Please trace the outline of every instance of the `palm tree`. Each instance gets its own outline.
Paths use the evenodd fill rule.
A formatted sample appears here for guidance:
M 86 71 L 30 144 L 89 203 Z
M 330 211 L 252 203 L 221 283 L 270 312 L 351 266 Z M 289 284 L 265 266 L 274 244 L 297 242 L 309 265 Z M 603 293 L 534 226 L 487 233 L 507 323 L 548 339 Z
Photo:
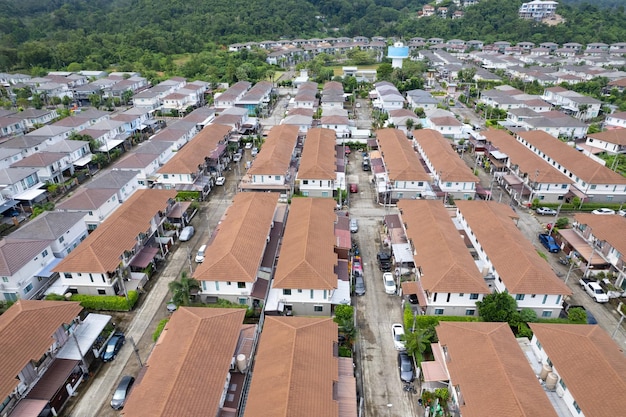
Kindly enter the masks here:
M 173 281 L 169 283 L 169 288 L 172 293 L 172 302 L 178 306 L 184 306 L 189 305 L 192 290 L 199 290 L 200 286 L 199 282 L 194 278 L 188 277 L 186 272 L 182 272 L 180 281 Z
M 345 338 L 345 344 L 351 348 L 354 340 L 356 337 L 356 333 L 357 331 L 352 318 L 346 318 L 339 321 L 338 326 L 340 332 Z
M 432 334 L 428 328 L 418 328 L 414 331 L 405 333 L 404 339 L 407 353 L 415 358 L 418 365 L 424 360 L 424 353 L 430 343 L 432 338 Z

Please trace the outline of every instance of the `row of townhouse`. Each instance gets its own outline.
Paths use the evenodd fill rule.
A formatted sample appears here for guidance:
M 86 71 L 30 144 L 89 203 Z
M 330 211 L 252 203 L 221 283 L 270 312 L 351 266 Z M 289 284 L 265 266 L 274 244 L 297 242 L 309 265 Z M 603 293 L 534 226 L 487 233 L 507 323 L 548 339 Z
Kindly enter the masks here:
M 272 97 L 276 94 L 272 83 L 267 81 L 260 81 L 253 86 L 249 81 L 240 81 L 230 86 L 226 91 L 214 94 L 214 105 L 217 110 L 224 110 L 233 107 L 244 108 L 249 116 L 256 116 L 267 115 Z
M 477 316 L 476 303 L 491 292 L 507 292 L 515 298 L 519 309 L 530 308 L 541 317 L 558 317 L 562 307 L 563 298 L 572 294 L 536 252 L 533 245 L 525 239 L 515 224 L 516 215 L 510 207 L 495 202 L 473 201 L 458 201 L 455 216 L 451 218 L 450 213 L 439 201 L 417 200 L 403 200 L 397 204 L 401 212 L 401 220 L 405 233 L 409 240 L 415 263 L 417 280 L 413 282 L 405 282 L 402 286 L 404 294 L 417 294 L 419 308 L 422 314 L 437 315 L 456 315 Z M 510 253 L 516 253 L 515 260 L 511 259 Z
M 619 391 L 626 385 L 622 370 L 626 368 L 626 361 L 617 344 L 597 325 L 531 323 L 532 339 L 516 339 L 507 323 L 481 323 L 441 322 L 435 329 L 439 341 L 431 345 L 434 359 L 422 362 L 421 366 L 423 378 L 422 391 L 432 391 L 445 385 L 452 395 L 448 407 L 460 415 L 496 415 L 506 409 L 509 415 L 532 415 L 550 417 L 566 415 L 618 415 L 626 404 Z M 604 394 L 610 395 L 615 401 L 602 401 Z
M 205 103 L 205 95 L 209 90 L 209 83 L 200 81 L 187 82 L 186 78 L 178 77 L 173 77 L 156 85 L 139 92 L 132 97 L 134 107 L 140 107 L 152 110 L 159 110 L 163 112 L 170 112 L 175 111 L 184 113 L 190 107 L 194 108 L 203 106 Z
M 1 362 L 3 371 L 0 375 L 0 413 L 4 416 L 44 416 L 61 414 L 66 404 L 77 392 L 88 376 L 90 367 L 100 355 L 105 345 L 100 339 L 107 340 L 112 334 L 111 316 L 102 314 L 86 313 L 78 302 L 60 301 L 22 300 L 16 302 L 0 316 L 0 339 L 4 341 Z

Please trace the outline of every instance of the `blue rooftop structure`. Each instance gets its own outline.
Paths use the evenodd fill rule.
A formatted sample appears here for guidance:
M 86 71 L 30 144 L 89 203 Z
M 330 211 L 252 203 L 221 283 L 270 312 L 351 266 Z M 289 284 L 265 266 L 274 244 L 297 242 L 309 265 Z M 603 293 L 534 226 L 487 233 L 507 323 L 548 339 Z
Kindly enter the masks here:
M 392 59 L 392 68 L 402 68 L 402 61 L 409 57 L 409 47 L 404 45 L 402 42 L 397 42 L 392 46 L 388 46 L 388 52 L 387 57 Z

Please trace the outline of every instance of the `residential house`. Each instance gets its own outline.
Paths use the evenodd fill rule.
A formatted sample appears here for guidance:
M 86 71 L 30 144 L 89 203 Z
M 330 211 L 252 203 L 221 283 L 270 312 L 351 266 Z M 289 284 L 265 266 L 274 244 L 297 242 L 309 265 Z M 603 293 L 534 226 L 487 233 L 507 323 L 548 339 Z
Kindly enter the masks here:
M 205 107 L 200 107 L 194 110 L 186 116 L 185 116 L 184 120 L 188 122 L 192 122 L 196 123 L 197 130 L 199 131 L 210 124 L 214 122 L 216 112 L 215 108 Z
M 250 126 L 254 129 L 258 126 L 258 119 L 250 117 L 247 109 L 239 107 L 230 107 L 220 112 L 221 113 L 214 119 L 213 124 L 218 124 L 230 127 L 233 132 L 244 134 Z
M 248 112 L 248 116 L 260 116 L 267 113 L 267 109 L 270 102 L 273 89 L 273 84 L 268 81 L 260 81 L 251 88 L 236 102 L 236 106 L 245 108 Z
M 563 298 L 572 294 L 571 290 L 557 277 L 547 262 L 539 256 L 533 244 L 524 237 L 513 221 L 517 216 L 509 206 L 492 201 L 468 201 L 460 200 L 456 202 L 457 212 L 455 222 L 472 244 L 474 253 L 484 277 L 492 291 L 509 293 L 516 300 L 518 308 L 531 308 L 540 317 L 558 317 L 562 308 Z
M 93 189 L 81 188 L 76 193 L 64 200 L 56 204 L 55 210 L 66 212 L 78 212 L 84 215 L 84 221 L 88 231 L 93 231 L 121 205 L 118 199 L 118 190 L 111 188 Z
M 237 309 L 182 307 L 172 314 L 158 341 L 146 362 L 146 370 L 130 392 L 121 414 L 129 416 L 149 417 L 178 415 L 182 416 L 225 415 L 233 415 L 237 413 L 242 397 L 258 332 L 257 325 L 243 324 L 245 310 Z M 199 339 L 205 340 L 198 344 Z M 176 358 L 175 364 L 171 359 Z
M 285 317 L 267 317 L 265 322 L 254 365 L 254 371 L 251 381 L 243 417 L 270 417 L 282 415 L 287 416 L 297 415 L 303 417 L 323 416 L 328 417 L 348 417 L 357 415 L 356 382 L 354 377 L 352 359 L 338 357 L 334 350 L 337 343 L 337 325 L 329 318 Z
M 322 116 L 320 120 L 320 128 L 329 129 L 334 131 L 337 138 L 341 138 L 345 139 L 351 137 L 354 123 L 351 123 L 348 117 L 348 112 L 340 108 L 328 108 L 323 110 Z
M 294 108 L 307 108 L 312 109 L 316 106 L 317 102 L 317 83 L 311 82 L 307 82 L 301 84 L 298 88 L 294 98 Z
M 99 151 L 102 152 L 108 152 L 113 149 L 124 143 L 125 140 L 129 138 L 130 135 L 125 127 L 126 123 L 118 120 L 107 119 L 96 123 L 81 132 L 81 134 L 90 136 L 100 144 Z
M 413 131 L 413 142 L 415 147 L 431 174 L 433 183 L 436 183 L 439 189 L 437 191 L 444 193 L 444 202 L 446 195 L 455 199 L 474 199 L 476 194 L 477 178 L 452 147 L 453 143 L 436 130 L 428 129 L 420 129 Z
M 26 129 L 34 129 L 38 126 L 46 125 L 52 122 L 59 117 L 59 115 L 56 109 L 38 109 L 28 108 L 21 111 L 10 114 L 8 117 L 18 119 L 23 121 Z
M 78 330 L 82 308 L 78 302 L 28 300 L 20 299 L 0 316 L 0 338 L 3 342 L 2 369 L 0 381 L 3 415 L 40 415 L 40 413 L 60 413 L 65 403 L 83 381 L 83 373 L 89 371 L 84 368 L 80 357 L 76 360 L 59 357 L 65 346 L 71 345 L 76 346 L 75 341 L 71 335 Z
M 314 197 L 328 197 L 333 198 L 337 188 L 341 188 L 342 179 L 345 190 L 345 172 L 339 173 L 336 164 L 336 158 L 330 157 L 335 154 L 335 132 L 329 129 L 317 128 L 309 130 L 304 145 L 296 178 L 299 185 L 300 193 L 305 196 Z
M 403 108 L 405 103 L 405 99 L 395 86 L 389 82 L 385 81 L 374 83 L 375 90 L 369 94 L 373 99 L 372 106 L 376 109 L 386 112 Z
M 485 137 L 498 151 L 491 151 L 488 158 L 498 174 L 494 174 L 494 180 L 507 191 L 514 201 L 531 203 L 535 199 L 547 203 L 557 203 L 564 202 L 573 182 L 563 173 L 520 143 L 518 143 L 513 136 L 502 130 L 490 129 L 482 133 Z M 504 159 L 500 156 L 503 155 L 506 162 L 504 166 L 499 167 L 499 160 Z
M 507 323 L 483 322 L 470 323 L 460 322 L 440 322 L 435 329 L 439 342 L 431 344 L 434 360 L 425 361 L 421 363 L 423 378 L 422 390 L 432 391 L 443 386 L 447 388 L 450 395 L 451 408 L 459 415 L 467 416 L 496 415 L 507 409 L 506 415 L 515 416 L 531 415 L 545 417 L 556 417 L 564 414 L 558 414 L 529 364 L 523 351 Z
M 10 117 L 9 116 L 12 112 L 2 111 L 0 114 L 0 137 L 3 138 L 11 136 L 15 136 L 24 134 L 27 129 L 25 124 L 23 120 Z
M 215 231 L 207 247 L 208 256 L 195 270 L 193 276 L 201 285 L 199 296 L 204 300 L 226 299 L 234 303 L 257 308 L 265 302 L 274 262 L 273 257 L 268 269 L 264 263 L 265 253 L 275 252 L 280 237 L 274 235 L 273 229 L 282 231 L 283 218 L 279 218 L 281 212 L 284 217 L 284 210 L 277 209 L 278 197 L 277 193 L 237 193 L 232 204 L 227 210 L 224 218 Z
M 453 113 L 445 110 L 437 109 L 427 116 L 427 123 L 429 128 L 439 132 L 443 136 L 455 139 L 460 139 L 466 136 L 463 123 L 456 118 Z
M 440 102 L 428 92 L 419 89 L 417 90 L 411 90 L 406 92 L 406 98 L 409 109 L 415 110 L 419 108 L 423 109 L 426 113 L 437 109 L 437 106 Z
M 325 83 L 323 88 L 321 92 L 321 106 L 323 109 L 330 108 L 343 108 L 344 100 L 345 102 L 344 95 L 343 86 L 340 82 L 334 81 L 330 81 Z
M 613 129 L 601 132 L 590 134 L 588 134 L 585 144 L 597 150 L 597 151 L 606 153 L 611 155 L 622 154 L 626 153 L 626 129 Z
M 20 161 L 23 157 L 20 149 L 12 148 L 6 148 L 0 147 L 0 169 L 8 168 L 14 163 Z
M 579 93 L 562 88 L 557 86 L 548 88 L 543 93 L 542 98 L 555 106 L 559 106 L 560 109 L 565 112 L 572 115 L 576 118 L 582 120 L 587 120 L 598 116 L 601 108 L 602 102 L 591 97 L 585 96 Z
M 45 147 L 45 151 L 55 153 L 60 153 L 64 154 L 68 157 L 70 162 L 74 165 L 75 169 L 81 169 L 88 165 L 92 160 L 93 156 L 90 150 L 89 142 L 77 140 L 64 140 Z
M 583 415 L 587 416 L 620 414 L 626 405 L 626 400 L 621 394 L 622 388 L 626 387 L 626 362 L 622 350 L 606 331 L 597 325 L 529 323 L 533 334 L 531 345 L 535 357 L 546 369 L 554 382 L 556 393 L 565 403 L 570 415 Z M 615 399 L 612 401 L 602 401 L 604 395 Z
M 30 132 L 25 135 L 26 137 L 41 138 L 45 138 L 45 144 L 47 145 L 52 144 L 64 139 L 68 139 L 74 131 L 72 127 L 68 127 L 56 125 L 47 125 L 35 130 Z
M 626 128 L 626 111 L 614 113 L 607 115 L 603 125 L 608 128 Z
M 594 161 L 575 149 L 542 131 L 530 131 L 528 132 L 518 132 L 515 139 L 556 168 L 572 180 L 574 187 L 570 187 L 570 192 L 566 197 L 566 201 L 571 201 L 575 196 L 584 201 L 605 202 L 626 202 L 626 178 L 612 171 L 608 168 Z
M 63 183 L 66 177 L 71 177 L 74 173 L 74 166 L 67 153 L 42 151 L 26 157 L 12 164 L 11 167 L 16 167 L 35 168 L 40 181 L 55 184 Z
M 434 196 L 430 183 L 431 179 L 430 175 L 426 172 L 406 135 L 398 129 L 379 129 L 377 133 L 378 146 L 383 162 L 383 168 L 380 172 L 374 171 L 376 185 L 377 201 L 381 204 L 394 204 L 401 199 L 421 198 L 428 196 Z M 374 157 L 372 163 L 374 168 Z
M 421 313 L 428 315 L 445 315 L 478 316 L 476 302 L 482 300 L 490 291 L 465 244 L 459 237 L 459 232 L 451 221 L 449 212 L 439 200 L 404 200 L 398 202 L 402 221 L 413 252 L 417 275 L 417 296 Z
M 528 130 L 535 130 L 542 131 L 556 138 L 580 139 L 586 136 L 589 126 L 585 123 L 558 111 L 554 110 L 548 112 L 540 113 L 540 117 L 534 117 L 528 118 L 521 123 L 521 126 Z
M 47 197 L 45 189 L 41 189 L 45 184 L 39 180 L 37 168 L 18 167 L 10 167 L 5 169 L 0 169 L 0 182 L 1 192 L 5 199 L 12 200 L 10 199 L 19 200 L 25 204 L 35 203 L 43 200 Z
M 339 281 L 336 270 L 338 263 L 334 250 L 335 238 L 334 227 L 337 216 L 334 211 L 335 201 L 328 199 L 314 198 L 292 199 L 278 261 L 265 307 L 265 311 L 278 311 L 288 315 L 332 315 L 333 305 L 350 303 L 350 286 L 348 281 Z
M 171 142 L 159 141 L 147 141 L 141 143 L 124 157 L 113 165 L 113 169 L 117 170 L 136 171 L 140 172 L 138 180 L 139 186 L 149 188 L 153 185 L 156 178 L 156 171 L 175 155 L 171 150 L 173 144 Z
M 150 138 L 150 142 L 168 142 L 172 144 L 171 151 L 176 152 L 191 140 L 198 133 L 198 128 L 194 122 L 183 119 L 173 122 Z
M 291 109 L 281 122 L 282 125 L 288 125 L 297 126 L 300 134 L 306 134 L 311 127 L 313 123 L 313 118 L 314 112 L 313 108 L 297 107 L 292 109 Z
M 174 199 L 176 195 L 175 190 L 164 190 L 144 189 L 136 192 L 54 268 L 52 272 L 58 272 L 60 276 L 53 289 L 59 294 L 74 293 L 97 295 L 124 295 L 130 290 L 135 290 L 142 287 L 148 277 L 143 271 L 157 256 L 163 258 L 166 250 L 161 239 L 165 234 L 163 225 L 167 220 L 167 215 L 177 204 Z
M 117 199 L 120 204 L 129 198 L 138 190 L 146 187 L 139 184 L 140 171 L 130 171 L 112 170 L 96 177 L 91 181 L 83 185 L 84 188 L 89 189 L 113 189 L 117 194 Z
M 247 81 L 239 81 L 233 85 L 224 92 L 220 93 L 216 93 L 214 96 L 214 106 L 218 109 L 226 109 L 235 106 L 240 99 L 245 95 L 247 91 L 251 88 L 252 84 Z
M 245 191 L 275 191 L 291 195 L 293 191 L 293 184 L 296 174 L 296 159 L 297 151 L 296 146 L 298 142 L 298 127 L 291 125 L 280 125 L 272 128 L 269 132 L 268 136 L 258 154 L 240 184 L 240 188 Z
M 42 272 L 46 270 L 47 266 L 55 260 L 48 240 L 38 238 L 34 239 L 18 239 L 14 240 L 6 239 L 0 240 L 0 290 L 3 294 L 4 301 L 15 301 L 20 298 L 29 299 L 39 294 L 41 288 L 47 286 L 50 275 Z
M 398 109 L 396 110 L 391 110 L 389 113 L 388 125 L 392 125 L 396 128 L 402 131 L 409 137 L 411 137 L 413 128 L 421 124 L 421 120 L 415 113 L 415 112 L 409 109 Z
M 544 19 L 548 19 L 554 17 L 558 2 L 554 1 L 534 0 L 530 2 L 524 3 L 520 6 L 519 13 L 519 17 L 525 19 L 530 19 L 540 21 Z

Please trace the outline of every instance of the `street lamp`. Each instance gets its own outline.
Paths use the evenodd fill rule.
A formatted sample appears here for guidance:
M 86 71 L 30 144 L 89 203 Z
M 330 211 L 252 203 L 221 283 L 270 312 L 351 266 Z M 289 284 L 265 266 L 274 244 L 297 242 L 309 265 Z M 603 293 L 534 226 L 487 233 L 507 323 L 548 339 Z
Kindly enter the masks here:
M 623 302 L 620 302 L 617 308 L 617 311 L 620 315 L 620 319 L 617 326 L 611 336 L 612 340 L 613 338 L 614 340 L 617 333 L 620 328 L 625 317 L 625 316 L 622 310 Z

